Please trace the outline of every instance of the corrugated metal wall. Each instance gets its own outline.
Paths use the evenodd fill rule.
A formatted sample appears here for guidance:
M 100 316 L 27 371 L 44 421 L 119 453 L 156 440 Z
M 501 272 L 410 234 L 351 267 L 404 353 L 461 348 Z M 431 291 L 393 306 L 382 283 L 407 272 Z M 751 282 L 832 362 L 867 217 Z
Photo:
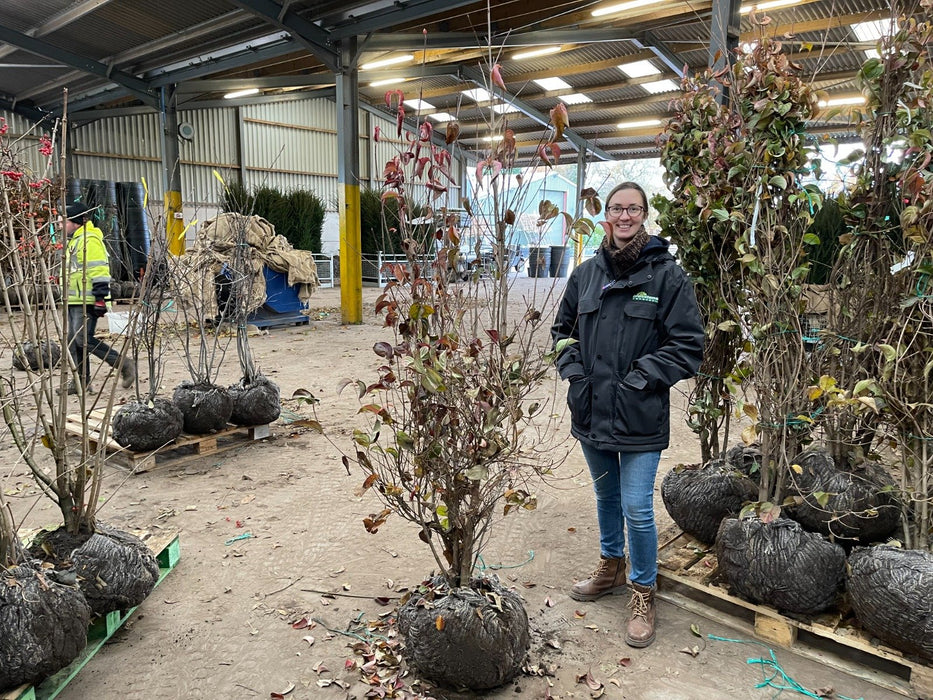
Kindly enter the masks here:
M 6 122 L 9 144 L 15 152 L 16 159 L 20 162 L 31 172 L 41 176 L 47 176 L 49 168 L 54 172 L 58 172 L 58 160 L 53 155 L 53 161 L 49 164 L 49 159 L 39 154 L 39 140 L 42 135 L 49 133 L 47 128 L 37 126 L 28 120 L 16 114 L 0 110 L 0 115 Z
M 179 110 L 178 121 L 193 126 L 193 138 L 179 141 L 183 201 L 186 219 L 206 220 L 217 213 L 222 187 L 214 172 L 229 182 L 241 181 L 250 189 L 264 185 L 284 190 L 309 189 L 322 196 L 329 211 L 337 211 L 337 155 L 336 110 L 333 101 L 320 98 L 195 110 Z M 72 128 L 69 135 L 70 169 L 75 178 L 137 183 L 146 178 L 153 217 L 160 215 L 164 191 L 161 157 L 162 141 L 160 117 L 156 112 L 103 119 Z M 360 110 L 360 186 L 378 185 L 385 162 L 396 155 L 403 142 L 395 137 L 395 122 Z M 26 162 L 35 170 L 44 165 L 37 149 L 38 132 L 23 140 Z M 31 123 L 17 115 L 0 111 L 9 124 L 10 133 L 23 134 L 30 130 Z M 435 201 L 435 206 L 459 204 L 459 188 L 453 187 L 447 196 Z M 410 191 L 417 201 L 427 201 L 423 187 L 415 185 Z M 371 137 L 377 124 L 384 137 L 378 144 Z

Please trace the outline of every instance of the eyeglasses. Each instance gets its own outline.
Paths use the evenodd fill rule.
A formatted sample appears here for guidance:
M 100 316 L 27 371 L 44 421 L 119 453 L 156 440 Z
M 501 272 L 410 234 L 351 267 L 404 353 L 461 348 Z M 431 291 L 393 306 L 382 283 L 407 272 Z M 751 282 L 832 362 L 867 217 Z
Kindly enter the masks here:
M 639 215 L 646 211 L 646 208 L 638 205 L 632 205 L 625 207 L 618 205 L 613 205 L 606 208 L 606 212 L 613 216 L 620 216 L 624 211 L 628 213 L 631 218 Z

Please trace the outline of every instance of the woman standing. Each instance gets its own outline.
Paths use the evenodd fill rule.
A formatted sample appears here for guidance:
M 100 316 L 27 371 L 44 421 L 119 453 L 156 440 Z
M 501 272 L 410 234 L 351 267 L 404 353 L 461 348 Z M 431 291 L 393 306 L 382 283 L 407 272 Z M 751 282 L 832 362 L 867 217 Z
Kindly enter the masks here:
M 692 285 L 669 251 L 669 242 L 646 233 L 647 197 L 641 186 L 630 181 L 614 187 L 606 201 L 606 236 L 595 256 L 578 266 L 570 276 L 551 332 L 556 347 L 561 349 L 557 362 L 561 378 L 570 382 L 567 395 L 572 421 L 571 431 L 580 443 L 594 483 L 600 538 L 600 563 L 591 576 L 572 585 L 570 596 L 576 600 L 591 601 L 608 594 L 625 593 L 625 537 L 627 528 L 632 587 L 631 614 L 625 638 L 630 647 L 646 647 L 654 641 L 657 564 L 657 531 L 653 507 L 653 492 L 661 450 L 668 448 L 670 428 L 670 386 L 696 374 L 701 362 L 704 343 L 703 327 Z

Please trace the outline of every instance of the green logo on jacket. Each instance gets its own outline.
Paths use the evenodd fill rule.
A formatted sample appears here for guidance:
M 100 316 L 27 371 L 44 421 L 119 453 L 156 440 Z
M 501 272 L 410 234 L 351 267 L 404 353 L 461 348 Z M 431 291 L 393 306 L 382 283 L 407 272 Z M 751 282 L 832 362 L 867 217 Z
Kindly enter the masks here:
M 633 301 L 639 301 L 652 303 L 656 304 L 660 303 L 658 297 L 650 295 L 643 291 L 641 291 L 633 296 Z

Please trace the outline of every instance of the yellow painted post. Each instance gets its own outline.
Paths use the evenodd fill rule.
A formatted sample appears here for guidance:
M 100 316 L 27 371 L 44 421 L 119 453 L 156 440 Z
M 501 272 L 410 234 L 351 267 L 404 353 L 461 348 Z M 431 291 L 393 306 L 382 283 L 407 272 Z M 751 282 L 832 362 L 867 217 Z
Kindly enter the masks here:
M 185 227 L 183 213 L 181 191 L 167 191 L 164 200 L 164 209 L 166 217 L 166 239 L 168 252 L 173 255 L 183 255 L 186 249 L 185 238 Z
M 362 324 L 362 281 L 360 196 L 359 185 L 344 182 L 339 184 L 338 200 L 339 214 L 340 240 L 341 309 L 343 322 L 347 324 Z

